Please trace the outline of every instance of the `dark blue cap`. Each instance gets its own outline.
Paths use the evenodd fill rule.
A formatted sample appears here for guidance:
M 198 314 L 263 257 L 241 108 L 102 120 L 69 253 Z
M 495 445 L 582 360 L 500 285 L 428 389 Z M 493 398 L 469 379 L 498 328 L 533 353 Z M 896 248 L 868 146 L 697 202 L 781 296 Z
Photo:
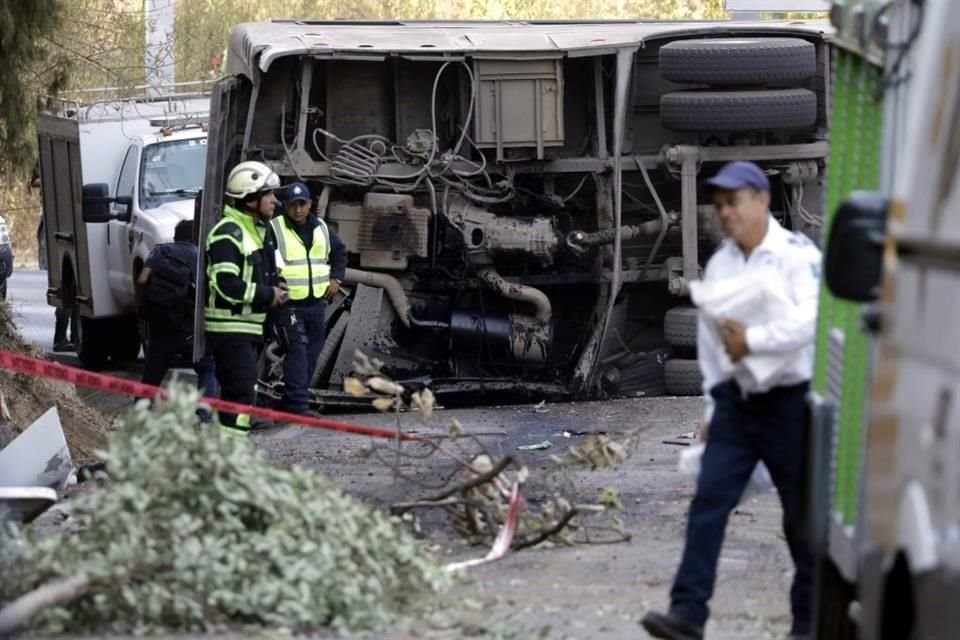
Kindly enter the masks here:
M 287 186 L 284 199 L 289 202 L 305 201 L 310 203 L 311 197 L 310 191 L 307 186 L 301 182 L 296 182 Z
M 725 164 L 715 176 L 707 180 L 706 183 L 710 189 L 720 189 L 733 191 L 744 188 L 753 188 L 759 191 L 770 193 L 770 187 L 769 180 L 760 167 L 752 162 L 746 161 L 735 161 Z

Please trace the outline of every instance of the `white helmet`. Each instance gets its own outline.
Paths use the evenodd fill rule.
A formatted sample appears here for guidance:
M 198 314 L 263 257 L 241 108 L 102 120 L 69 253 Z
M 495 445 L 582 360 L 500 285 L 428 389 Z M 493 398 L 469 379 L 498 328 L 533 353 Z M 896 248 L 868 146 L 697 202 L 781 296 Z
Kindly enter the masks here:
M 238 200 L 242 200 L 250 196 L 279 189 L 281 185 L 279 177 L 276 173 L 263 163 L 255 161 L 246 161 L 238 164 L 231 171 L 227 179 L 225 194 L 230 197 Z

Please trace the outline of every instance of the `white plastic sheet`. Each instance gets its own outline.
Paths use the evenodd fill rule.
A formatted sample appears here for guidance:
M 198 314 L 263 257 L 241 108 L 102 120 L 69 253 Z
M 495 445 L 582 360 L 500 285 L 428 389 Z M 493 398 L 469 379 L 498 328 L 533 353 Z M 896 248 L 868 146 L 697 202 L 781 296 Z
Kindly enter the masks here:
M 678 471 L 694 478 L 699 476 L 702 458 L 706 445 L 702 442 L 698 442 L 681 451 L 678 462 Z M 762 461 L 756 465 L 746 488 L 741 498 L 740 503 L 752 496 L 768 492 L 774 489 L 774 485 L 768 469 Z
M 794 311 L 795 306 L 783 290 L 776 286 L 774 280 L 760 273 L 707 282 L 697 281 L 690 283 L 692 301 L 699 308 L 708 330 L 713 333 L 717 344 L 723 343 L 719 328 L 720 319 L 734 320 L 748 326 L 761 325 L 773 319 L 785 317 Z M 769 354 L 747 354 L 736 367 L 722 351 L 721 362 L 725 373 L 734 377 L 742 388 L 756 389 L 766 388 L 770 380 L 795 359 L 796 352 Z

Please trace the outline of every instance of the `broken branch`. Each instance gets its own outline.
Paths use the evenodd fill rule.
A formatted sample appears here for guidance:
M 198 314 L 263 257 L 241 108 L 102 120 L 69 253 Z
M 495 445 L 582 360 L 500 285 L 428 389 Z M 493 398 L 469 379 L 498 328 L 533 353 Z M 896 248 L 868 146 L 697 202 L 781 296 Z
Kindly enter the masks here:
M 19 597 L 7 606 L 0 610 L 0 637 L 4 637 L 25 626 L 36 613 L 48 607 L 59 605 L 69 602 L 86 593 L 91 588 L 91 580 L 84 572 L 70 577 L 52 582 L 42 586 Z

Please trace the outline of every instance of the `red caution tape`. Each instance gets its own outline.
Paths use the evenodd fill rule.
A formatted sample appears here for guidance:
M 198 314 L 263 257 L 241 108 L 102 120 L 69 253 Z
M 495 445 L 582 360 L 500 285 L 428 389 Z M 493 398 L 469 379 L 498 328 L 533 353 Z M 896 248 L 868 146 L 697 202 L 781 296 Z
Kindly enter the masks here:
M 166 392 L 163 388 L 81 369 L 0 349 L 0 368 L 8 369 L 23 374 L 68 382 L 78 386 L 111 393 L 151 399 Z M 284 412 L 212 398 L 204 397 L 202 402 L 214 409 L 235 414 L 247 414 L 270 420 L 384 439 L 397 439 L 397 432 L 389 429 L 357 425 L 331 420 Z M 426 438 L 400 432 L 400 439 L 406 441 L 431 442 Z

